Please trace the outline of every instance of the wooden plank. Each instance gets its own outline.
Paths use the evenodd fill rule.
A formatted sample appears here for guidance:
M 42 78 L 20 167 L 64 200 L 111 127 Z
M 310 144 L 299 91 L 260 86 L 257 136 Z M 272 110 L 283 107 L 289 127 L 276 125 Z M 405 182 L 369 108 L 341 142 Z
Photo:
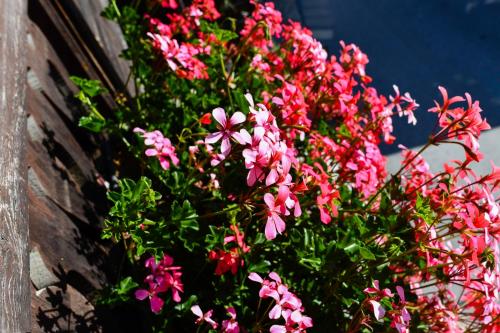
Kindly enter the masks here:
M 102 17 L 101 14 L 108 4 L 109 0 L 80 1 L 82 0 L 67 0 L 61 3 L 68 7 L 68 12 L 74 17 L 81 16 L 88 26 L 91 33 L 84 36 L 87 40 L 91 38 L 95 40 L 103 51 L 120 77 L 122 82 L 125 82 L 129 73 L 130 62 L 120 56 L 123 50 L 128 47 L 121 32 L 119 25 Z M 132 82 L 129 82 L 128 91 L 132 92 L 133 86 Z M 78 9 L 79 15 L 77 14 L 75 9 Z M 74 5 L 70 6 L 71 2 Z M 79 23 L 79 28 L 82 26 Z M 108 66 L 105 68 L 109 70 Z
M 26 191 L 26 167 L 24 161 L 24 157 L 26 130 L 26 121 L 24 104 L 26 80 L 25 45 L 26 35 L 26 21 L 27 3 L 23 0 L 14 1 L 0 1 L 0 120 L 0 199 L 0 332 L 26 332 L 31 331 L 31 327 L 29 270 L 27 196 Z
M 47 198 L 38 196 L 35 189 L 29 186 L 28 193 L 30 202 L 29 209 L 30 217 L 29 228 L 31 236 L 31 246 L 39 251 L 48 269 L 54 273 L 56 277 L 65 283 L 71 285 L 86 295 L 102 288 L 106 283 L 106 276 L 104 271 L 107 261 L 107 251 L 99 245 L 99 234 L 83 224 L 79 224 L 62 210 L 53 202 Z

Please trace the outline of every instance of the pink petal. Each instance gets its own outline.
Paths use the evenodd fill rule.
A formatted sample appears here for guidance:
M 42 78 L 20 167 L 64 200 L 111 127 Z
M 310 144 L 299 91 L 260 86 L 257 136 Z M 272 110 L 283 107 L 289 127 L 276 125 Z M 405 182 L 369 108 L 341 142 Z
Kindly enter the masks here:
M 286 224 L 285 223 L 278 214 L 274 213 L 273 215 L 272 213 L 272 218 L 276 227 L 277 232 L 280 234 L 284 232 L 286 228 Z
M 205 143 L 207 144 L 211 144 L 215 143 L 221 139 L 223 135 L 223 133 L 221 132 L 216 132 L 209 134 L 205 139 Z
M 404 289 L 400 286 L 396 286 L 396 290 L 400 298 L 401 302 L 405 302 L 405 298 Z
M 191 311 L 196 315 L 201 318 L 203 317 L 203 313 L 201 309 L 198 305 L 195 305 L 191 307 Z
M 296 311 L 293 311 L 290 318 L 292 318 L 290 319 L 296 323 L 300 323 L 302 320 L 302 315 L 300 311 L 298 310 L 294 310 Z
M 314 326 L 313 325 L 312 318 L 305 316 L 303 316 L 302 319 L 302 325 L 306 327 L 306 328 Z
M 175 154 L 171 154 L 170 157 L 172 161 L 173 164 L 177 166 L 178 165 L 180 161 L 179 160 Z
M 276 282 L 281 283 L 282 283 L 282 281 L 278 274 L 275 272 L 270 272 L 269 275 L 270 278 Z
M 223 109 L 219 107 L 217 108 L 215 108 L 212 112 L 212 114 L 214 118 L 223 128 L 226 128 L 227 119 L 226 116 L 224 109 Z
M 253 281 L 260 283 L 263 283 L 263 279 L 258 274 L 254 272 L 253 272 L 249 274 L 248 278 Z
M 143 289 L 138 289 L 140 290 L 136 290 L 135 295 L 136 299 L 141 300 L 143 300 L 149 296 L 149 292 L 147 290 Z
M 160 298 L 156 296 L 153 296 L 150 301 L 151 309 L 153 313 L 158 314 L 161 310 L 164 304 L 164 301 Z
M 267 220 L 267 222 L 265 228 L 265 236 L 267 240 L 271 240 L 275 238 L 276 238 L 276 228 L 272 218 L 270 216 Z
M 287 331 L 285 327 L 286 326 L 278 325 L 272 325 L 270 329 L 270 333 L 286 333 Z
M 323 207 L 321 207 L 320 209 L 319 207 L 320 214 L 320 218 L 321 222 L 325 224 L 329 224 L 331 221 L 331 217 L 327 209 Z
M 249 104 L 252 108 L 254 107 L 254 103 L 253 98 L 251 94 L 248 93 L 243 96 L 245 97 Z
M 270 210 L 274 210 L 275 206 L 275 201 L 273 195 L 269 193 L 265 193 L 267 194 L 264 194 L 264 201 L 269 208 Z
M 255 127 L 254 130 L 254 137 L 258 143 L 261 140 L 265 133 L 265 129 L 262 127 Z
M 247 185 L 249 186 L 253 186 L 258 178 L 257 173 L 257 168 L 254 168 L 250 170 L 247 176 Z
M 213 329 L 216 329 L 218 327 L 218 323 L 215 322 L 215 321 L 208 317 L 209 318 L 205 318 L 205 321 L 212 326 Z
M 288 174 L 290 170 L 291 166 L 291 162 L 289 158 L 286 156 L 284 154 L 281 160 L 283 172 L 283 174 Z
M 229 139 L 229 138 L 226 137 L 222 139 L 221 149 L 221 153 L 226 156 L 228 155 L 231 150 L 231 143 Z
M 276 202 L 279 202 L 280 204 L 284 203 L 289 196 L 289 194 L 290 192 L 288 187 L 286 186 L 280 186 L 278 192 L 278 196 Z
M 294 210 L 294 217 L 297 217 L 301 216 L 302 213 L 300 205 L 298 201 L 295 201 Z
M 372 300 L 368 301 L 372 304 L 375 318 L 378 320 L 382 319 L 383 318 L 385 314 L 385 310 L 379 302 Z
M 277 304 L 270 310 L 269 314 L 269 318 L 272 319 L 276 319 L 280 318 L 281 314 L 281 310 L 282 310 L 280 305 L 278 304 Z
M 235 112 L 231 117 L 229 122 L 231 127 L 237 124 L 243 123 L 246 119 L 245 115 L 241 112 Z
M 246 129 L 241 129 L 240 132 L 234 132 L 231 134 L 234 139 L 239 143 L 242 145 L 249 144 L 251 144 L 252 140 L 250 135 Z
M 174 288 L 172 288 L 172 297 L 175 302 L 179 303 L 181 300 L 181 298 L 178 290 Z
M 378 293 L 379 290 L 374 288 L 369 287 L 363 290 L 365 291 L 363 292 L 368 293 Z
M 165 170 L 168 170 L 170 166 L 170 163 L 165 158 L 161 157 L 159 159 L 161 167 Z
M 266 178 L 266 186 L 269 186 L 275 183 L 277 183 L 276 182 L 278 178 L 278 172 L 274 169 L 272 169 L 269 173 Z
M 232 319 L 236 319 L 236 312 L 234 308 L 235 307 L 231 307 L 227 308 L 227 311 Z
M 272 100 L 273 103 L 278 105 L 282 106 L 284 103 L 282 99 L 278 97 L 273 97 Z
M 158 151 L 155 149 L 149 148 L 151 149 L 147 149 L 145 152 L 146 156 L 154 156 L 158 155 Z

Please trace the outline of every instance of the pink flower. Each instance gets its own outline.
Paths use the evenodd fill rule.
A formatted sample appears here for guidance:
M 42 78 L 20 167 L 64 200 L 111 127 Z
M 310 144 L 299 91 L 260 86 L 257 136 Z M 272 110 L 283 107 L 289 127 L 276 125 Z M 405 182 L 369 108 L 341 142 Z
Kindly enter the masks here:
M 235 309 L 233 307 L 229 307 L 228 309 L 227 307 L 227 313 L 229 314 L 230 318 L 231 319 L 223 320 L 222 323 L 222 332 L 225 333 L 238 333 L 240 332 L 240 328 L 238 322 L 236 321 L 236 317 L 237 317 Z
M 151 33 L 146 33 L 153 41 L 153 47 L 160 50 L 169 67 L 180 77 L 191 80 L 196 79 L 208 79 L 207 66 L 194 56 L 209 52 L 209 50 L 204 48 L 199 45 L 195 45 L 187 43 L 182 43 L 180 46 L 178 41 L 166 35 Z
M 261 288 L 259 292 L 259 298 L 272 298 L 275 302 L 274 306 L 269 312 L 269 319 L 276 319 L 283 318 L 285 321 L 284 325 L 272 325 L 269 332 L 273 333 L 289 332 L 300 333 L 305 332 L 306 329 L 313 326 L 312 319 L 309 317 L 302 314 L 304 310 L 300 299 L 296 295 L 289 291 L 287 286 L 283 284 L 281 279 L 276 272 L 269 273 L 269 279 L 263 279 L 257 274 L 253 272 L 249 274 L 249 279 L 261 284 Z
M 204 322 L 205 322 L 212 326 L 213 329 L 217 329 L 218 325 L 211 317 L 213 313 L 213 310 L 209 310 L 205 314 L 198 305 L 191 306 L 191 310 L 195 315 L 199 316 L 198 317 L 195 322 L 195 323 L 199 325 Z
M 235 112 L 228 121 L 224 109 L 219 107 L 213 110 L 212 114 L 215 119 L 218 123 L 217 127 L 219 131 L 209 134 L 205 139 L 205 144 L 212 144 L 222 140 L 221 149 L 221 153 L 225 156 L 227 156 L 231 150 L 231 144 L 230 139 L 233 138 L 239 143 L 243 145 L 251 142 L 251 138 L 249 133 L 245 129 L 241 129 L 238 133 L 233 129 L 237 125 L 244 122 L 246 118 L 244 114 L 240 112 Z
M 151 269 L 151 274 L 145 277 L 144 282 L 148 284 L 150 290 L 140 289 L 135 292 L 135 297 L 140 300 L 143 300 L 149 297 L 151 309 L 153 313 L 159 313 L 164 305 L 164 301 L 158 295 L 169 290 L 170 289 L 172 294 L 172 298 L 176 303 L 181 301 L 180 293 L 183 292 L 183 285 L 181 279 L 182 274 L 180 271 L 181 267 L 177 266 L 172 266 L 174 259 L 166 254 L 158 263 L 153 256 L 145 261 L 145 267 Z
M 388 108 L 393 109 L 391 108 L 396 107 L 399 116 L 408 116 L 408 124 L 416 125 L 417 121 L 414 115 L 413 111 L 419 106 L 407 91 L 402 97 L 400 94 L 399 88 L 395 85 L 392 86 L 395 91 L 396 95 L 395 97 L 391 96 L 390 97 L 391 104 L 388 105 Z M 402 108 L 402 102 L 408 103 Z
M 375 318 L 378 320 L 382 319 L 384 316 L 386 311 L 380 303 L 374 300 L 371 300 L 369 301 L 372 306 Z
M 178 8 L 178 4 L 177 4 L 176 0 L 161 0 L 161 3 L 162 7 L 166 8 L 170 8 L 175 10 L 176 9 Z
M 443 140 L 452 138 L 456 138 L 463 141 L 463 147 L 465 148 L 467 156 L 477 161 L 480 160 L 479 144 L 478 140 L 481 132 L 491 128 L 487 121 L 480 116 L 482 111 L 477 100 L 473 102 L 471 96 L 466 92 L 465 99 L 460 96 L 456 96 L 449 99 L 446 89 L 442 87 L 438 87 L 442 95 L 443 99 L 442 106 L 435 102 L 435 107 L 428 110 L 431 112 L 439 112 L 439 124 L 443 129 L 433 137 L 434 142 L 438 143 Z M 451 106 L 456 103 L 467 100 L 467 108 L 459 107 L 452 108 Z
M 285 230 L 286 226 L 280 215 L 290 215 L 286 208 L 285 203 L 289 196 L 289 191 L 288 187 L 284 186 L 280 186 L 276 200 L 272 194 L 268 193 L 264 194 L 264 200 L 267 206 L 266 215 L 267 213 L 267 221 L 265 229 L 265 233 L 266 239 L 271 240 L 275 238 L 277 234 L 281 234 Z
M 154 146 L 145 151 L 146 156 L 156 156 L 159 161 L 161 166 L 164 170 L 168 170 L 170 168 L 170 164 L 169 160 L 175 165 L 179 165 L 179 160 L 175 152 L 175 147 L 171 143 L 169 139 L 164 137 L 160 131 L 156 130 L 152 132 L 147 132 L 142 129 L 137 127 L 133 131 L 142 135 L 145 145 L 150 146 Z
M 163 308 L 164 302 L 159 296 L 158 298 L 157 292 L 153 290 L 154 291 L 150 291 L 143 289 L 137 289 L 135 293 L 135 298 L 139 300 L 143 300 L 149 297 L 151 310 L 153 313 L 158 314 L 161 310 Z

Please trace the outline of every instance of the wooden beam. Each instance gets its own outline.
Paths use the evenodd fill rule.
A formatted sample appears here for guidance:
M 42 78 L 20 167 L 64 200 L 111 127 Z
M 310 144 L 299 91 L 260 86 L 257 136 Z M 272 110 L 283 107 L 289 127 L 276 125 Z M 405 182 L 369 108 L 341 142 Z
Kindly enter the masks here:
M 26 113 L 24 105 L 26 80 L 26 63 L 25 59 L 26 41 L 27 0 L 0 0 L 0 332 L 31 332 L 30 282 L 29 277 L 29 246 L 26 183 L 27 166 L 25 161 L 26 131 Z

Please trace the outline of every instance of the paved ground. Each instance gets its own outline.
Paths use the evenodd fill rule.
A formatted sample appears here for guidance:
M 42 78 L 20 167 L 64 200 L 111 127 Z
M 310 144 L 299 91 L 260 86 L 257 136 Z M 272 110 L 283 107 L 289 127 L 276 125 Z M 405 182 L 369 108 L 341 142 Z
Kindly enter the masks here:
M 384 94 L 390 93 L 392 84 L 396 84 L 404 91 L 408 91 L 422 105 L 417 115 L 419 122 L 416 127 L 410 127 L 403 122 L 396 122 L 396 133 L 400 143 L 413 147 L 423 144 L 426 139 L 426 134 L 434 126 L 435 116 L 426 111 L 432 104 L 432 100 L 439 97 L 436 87 L 443 84 L 452 95 L 467 92 L 480 101 L 486 117 L 492 126 L 500 126 L 500 0 L 280 0 L 276 0 L 277 5 L 286 16 L 301 21 L 312 30 L 330 52 L 338 53 L 338 40 L 357 43 L 369 55 L 368 73 L 374 77 L 376 87 Z M 496 146 L 500 145 L 500 130 L 491 133 L 483 145 L 489 151 L 486 155 L 500 164 L 500 150 Z M 385 149 L 386 153 L 397 151 L 396 145 Z

